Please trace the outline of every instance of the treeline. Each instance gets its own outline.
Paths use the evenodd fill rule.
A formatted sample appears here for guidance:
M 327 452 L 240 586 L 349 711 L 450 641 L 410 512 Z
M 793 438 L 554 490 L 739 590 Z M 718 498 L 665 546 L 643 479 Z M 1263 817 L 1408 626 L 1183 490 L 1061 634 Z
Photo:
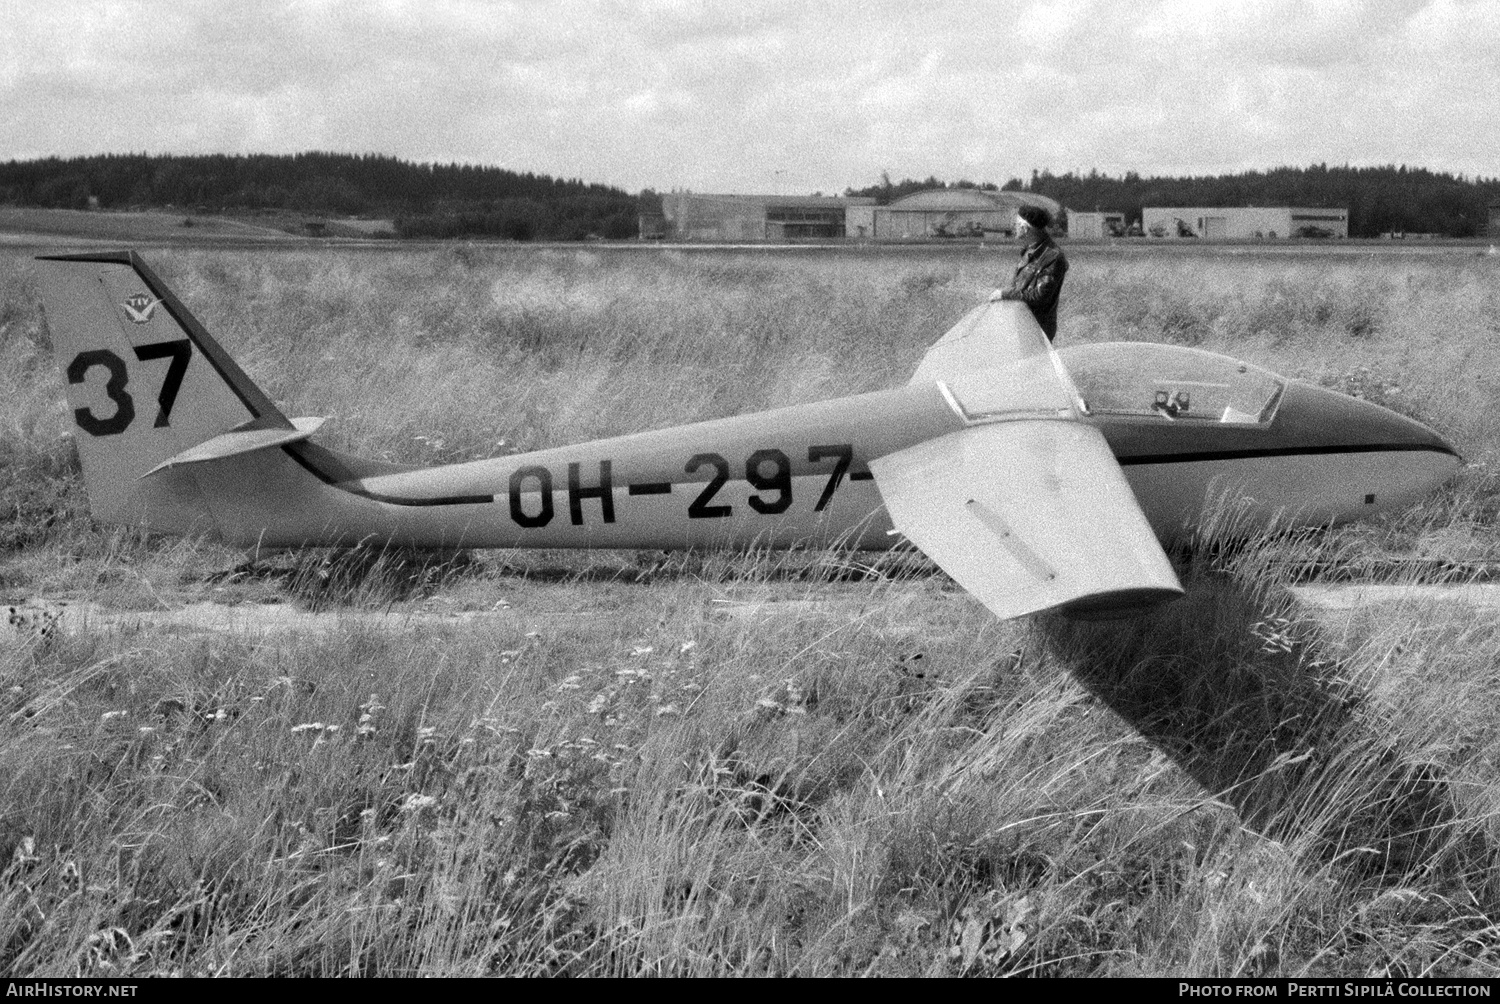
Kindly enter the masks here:
M 485 166 L 417 164 L 386 156 L 310 152 L 293 155 L 109 155 L 0 163 L 0 202 L 43 207 L 84 209 L 94 205 L 104 209 L 179 207 L 202 211 L 291 210 L 310 214 L 390 217 L 403 237 L 495 236 L 516 239 L 624 238 L 636 235 L 636 198 L 609 186 Z
M 1489 203 L 1500 199 L 1500 178 L 1474 178 L 1403 166 L 1355 168 L 1318 164 L 1303 168 L 1287 167 L 1225 175 L 1181 178 L 1143 177 L 1131 171 L 1118 178 L 1092 171 L 1086 174 L 1034 171 L 1029 182 L 1013 177 L 1000 188 L 1046 195 L 1072 210 L 1124 212 L 1128 222 L 1139 222 L 1145 206 L 1278 206 L 1348 208 L 1350 237 L 1375 237 L 1385 232 L 1433 233 L 1466 238 L 1486 233 Z M 885 203 L 914 191 L 946 186 L 936 179 L 892 181 L 884 175 L 880 185 L 847 192 L 851 195 L 873 196 Z M 945 187 L 996 187 L 992 185 L 956 182 Z
M 80 209 L 95 205 L 105 209 L 176 207 L 204 212 L 290 210 L 309 214 L 392 218 L 401 236 L 428 238 L 484 236 L 521 240 L 542 239 L 628 238 L 636 236 L 638 213 L 660 212 L 659 199 L 649 190 L 638 198 L 610 186 L 483 166 L 418 164 L 387 156 L 311 152 L 293 155 L 107 155 L 0 163 L 0 203 Z M 1045 195 L 1074 210 L 1123 212 L 1129 221 L 1139 221 L 1144 206 L 1283 206 L 1348 208 L 1350 236 L 1371 237 L 1391 231 L 1473 236 L 1485 233 L 1489 203 L 1500 199 L 1500 178 L 1474 178 L 1403 166 L 1360 168 L 1317 165 L 1212 176 L 1177 178 L 1034 171 L 1029 181 L 1014 177 L 1005 183 L 880 178 L 880 184 L 845 192 L 887 204 L 913 192 L 942 187 L 1020 190 Z

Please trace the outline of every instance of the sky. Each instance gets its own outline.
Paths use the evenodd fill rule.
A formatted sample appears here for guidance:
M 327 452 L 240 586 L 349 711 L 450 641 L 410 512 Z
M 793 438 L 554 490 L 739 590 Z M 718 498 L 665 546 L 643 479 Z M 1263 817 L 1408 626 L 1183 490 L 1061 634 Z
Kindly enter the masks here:
M 1487 178 L 1500 175 L 1500 7 L 1494 0 L 1011 0 L 919 3 L 912 0 L 359 0 L 7 0 L 0 38 L 0 160 L 102 153 L 289 153 L 311 150 L 385 154 L 419 162 L 463 162 L 641 188 L 786 194 L 831 193 L 905 177 L 1002 182 L 1038 169 L 1148 175 L 1210 174 L 1314 163 L 1372 165 L 1399 163 Z

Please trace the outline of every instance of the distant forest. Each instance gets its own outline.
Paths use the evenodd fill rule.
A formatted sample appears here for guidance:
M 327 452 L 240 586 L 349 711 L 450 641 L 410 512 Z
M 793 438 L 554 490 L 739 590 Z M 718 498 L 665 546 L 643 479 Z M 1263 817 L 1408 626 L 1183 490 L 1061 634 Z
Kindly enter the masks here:
M 92 197 L 102 209 L 174 207 L 209 212 L 279 209 L 319 215 L 368 216 L 393 219 L 399 235 L 409 237 L 489 236 L 520 240 L 634 237 L 638 231 L 636 198 L 621 190 L 603 185 L 481 166 L 414 164 L 391 157 L 312 152 L 293 155 L 203 156 L 108 155 L 0 163 L 0 203 L 59 208 L 88 208 Z
M 647 189 L 638 197 L 609 186 L 485 166 L 417 164 L 386 156 L 313 153 L 290 155 L 108 155 L 0 163 L 0 203 L 59 208 L 87 208 L 93 199 L 103 209 L 172 207 L 201 212 L 288 210 L 314 215 L 389 217 L 402 237 L 431 238 L 474 236 L 526 240 L 636 237 L 638 212 L 660 213 L 660 197 Z M 1182 178 L 1034 172 L 1029 181 L 1013 177 L 1001 187 L 989 182 L 889 179 L 845 194 L 875 197 L 882 205 L 916 191 L 940 187 L 1002 188 L 1043 194 L 1077 211 L 1122 211 L 1131 222 L 1140 219 L 1143 206 L 1283 206 L 1348 208 L 1350 236 L 1369 237 L 1392 231 L 1471 237 L 1485 233 L 1489 203 L 1500 200 L 1500 178 L 1474 178 L 1403 166 L 1360 168 L 1319 165 L 1226 175 Z
M 1406 166 L 1359 168 L 1316 165 L 1303 168 L 1286 167 L 1228 175 L 1181 178 L 1144 177 L 1132 172 L 1116 178 L 1093 171 L 1088 174 L 1033 172 L 1030 182 L 1012 178 L 999 188 L 1043 194 L 1074 210 L 1124 212 L 1128 221 L 1140 221 L 1144 206 L 1276 206 L 1348 208 L 1350 237 L 1375 237 L 1385 232 L 1435 233 L 1455 237 L 1470 237 L 1485 234 L 1489 203 L 1500 200 L 1500 178 L 1475 179 Z M 902 180 L 895 184 L 885 175 L 880 184 L 846 192 L 850 195 L 873 196 L 883 204 L 913 192 L 936 187 L 997 188 L 989 183 Z

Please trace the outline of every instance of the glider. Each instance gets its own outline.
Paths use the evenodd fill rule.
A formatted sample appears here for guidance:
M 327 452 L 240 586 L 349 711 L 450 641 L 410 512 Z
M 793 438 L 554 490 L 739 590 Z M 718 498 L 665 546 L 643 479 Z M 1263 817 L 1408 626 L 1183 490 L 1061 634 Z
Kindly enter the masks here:
M 203 535 L 239 546 L 340 546 L 369 541 L 416 548 L 692 548 L 731 545 L 887 547 L 904 536 L 1002 619 L 1047 610 L 1086 616 L 1125 615 L 1183 592 L 1162 545 L 1191 533 L 1213 514 L 1231 510 L 1240 527 L 1325 525 L 1407 505 L 1454 475 L 1462 461 L 1430 428 L 1376 405 L 1282 377 L 1245 362 L 1200 350 L 1144 343 L 1107 343 L 1054 350 L 1022 303 L 983 302 L 931 347 L 908 384 L 894 389 L 499 458 L 421 469 L 356 458 L 312 442 L 322 418 L 288 418 L 250 379 L 136 252 L 42 256 L 41 289 L 57 360 L 64 373 L 83 473 L 94 518 L 158 532 Z

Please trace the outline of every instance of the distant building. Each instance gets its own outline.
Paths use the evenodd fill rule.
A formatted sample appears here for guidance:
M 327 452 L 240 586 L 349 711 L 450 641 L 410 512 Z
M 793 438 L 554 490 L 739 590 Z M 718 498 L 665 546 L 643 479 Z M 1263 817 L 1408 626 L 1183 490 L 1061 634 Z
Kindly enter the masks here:
M 1124 236 L 1126 232 L 1126 222 L 1124 213 L 1108 212 L 1083 212 L 1069 211 L 1067 215 L 1067 235 L 1070 239 L 1094 240 Z
M 846 214 L 853 207 L 873 206 L 875 199 L 866 197 L 778 196 L 675 192 L 662 195 L 664 234 L 670 239 L 689 241 L 770 241 L 800 239 L 840 239 L 860 235 L 848 233 Z
M 1307 238 L 1348 238 L 1348 210 L 1340 208 L 1245 207 L 1185 208 L 1145 207 L 1142 223 L 1146 236 L 1162 238 L 1243 239 L 1300 237 Z
M 944 188 L 917 192 L 873 210 L 873 237 L 882 240 L 907 240 L 1013 234 L 1016 212 L 1023 205 L 1042 206 L 1061 223 L 1062 206 L 1048 197 L 1023 192 Z
M 917 240 L 1012 235 L 1017 209 L 1028 204 L 1046 208 L 1061 225 L 1064 211 L 1059 202 L 1043 196 L 1020 192 L 944 188 L 913 193 L 886 206 L 877 206 L 872 197 L 805 197 L 675 192 L 662 195 L 661 217 L 640 216 L 640 234 L 644 239 L 659 235 L 669 240 L 747 242 L 807 239 Z

